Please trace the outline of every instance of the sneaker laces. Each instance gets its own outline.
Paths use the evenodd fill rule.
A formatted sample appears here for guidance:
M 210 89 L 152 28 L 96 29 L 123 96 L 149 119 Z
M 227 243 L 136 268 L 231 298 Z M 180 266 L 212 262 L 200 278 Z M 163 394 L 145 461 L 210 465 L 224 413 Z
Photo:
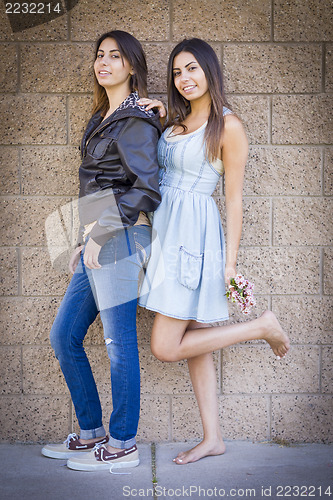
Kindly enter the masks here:
M 104 459 L 103 457 L 103 453 L 101 451 L 100 455 L 102 462 L 106 463 L 111 466 L 110 467 L 109 471 L 111 474 L 120 475 L 131 475 L 131 472 L 113 472 L 114 464 L 110 464 L 109 461 Z M 100 443 L 96 443 L 93 449 L 95 453 L 95 457 L 96 455 L 96 451 L 97 451 L 102 447 L 104 447 L 104 444 Z
M 69 443 L 73 440 L 78 439 L 78 435 L 76 433 L 73 433 L 69 434 L 64 442 L 64 445 L 65 443 L 68 449 L 69 447 Z

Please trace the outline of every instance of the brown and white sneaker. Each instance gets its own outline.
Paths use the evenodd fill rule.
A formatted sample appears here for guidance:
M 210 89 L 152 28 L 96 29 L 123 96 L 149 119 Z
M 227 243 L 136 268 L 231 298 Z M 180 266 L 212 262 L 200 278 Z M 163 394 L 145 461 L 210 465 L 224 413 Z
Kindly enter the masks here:
M 115 453 L 109 452 L 104 445 L 97 445 L 94 450 L 81 456 L 75 456 L 67 461 L 67 466 L 71 469 L 83 471 L 89 471 L 110 470 L 120 468 L 135 467 L 139 465 L 139 459 L 137 446 L 135 445 L 129 449 L 125 449 L 120 452 Z
M 69 434 L 65 441 L 61 444 L 49 444 L 43 447 L 41 451 L 42 455 L 50 458 L 61 459 L 68 459 L 83 452 L 88 453 L 94 448 L 96 444 L 102 445 L 107 443 L 109 439 L 108 436 L 101 438 L 96 438 L 95 442 L 87 444 L 82 444 L 79 440 L 79 436 L 74 433 Z

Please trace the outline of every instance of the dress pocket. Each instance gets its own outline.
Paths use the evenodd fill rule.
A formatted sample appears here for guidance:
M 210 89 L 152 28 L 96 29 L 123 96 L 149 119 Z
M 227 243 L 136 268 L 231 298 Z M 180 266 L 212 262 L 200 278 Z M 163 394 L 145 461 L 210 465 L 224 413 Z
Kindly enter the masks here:
M 187 251 L 182 245 L 179 249 L 178 260 L 177 278 L 180 284 L 189 289 L 193 290 L 197 289 L 200 281 L 202 269 L 203 262 L 203 258 L 204 254 L 195 255 Z

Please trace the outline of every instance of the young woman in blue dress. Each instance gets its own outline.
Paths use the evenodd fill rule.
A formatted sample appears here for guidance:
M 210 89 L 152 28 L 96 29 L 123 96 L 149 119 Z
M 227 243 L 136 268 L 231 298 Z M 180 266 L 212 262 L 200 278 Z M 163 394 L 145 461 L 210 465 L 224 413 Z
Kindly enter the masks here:
M 256 319 L 241 323 L 207 328 L 207 324 L 228 319 L 225 288 L 236 275 L 236 264 L 242 228 L 242 192 L 244 171 L 248 153 L 248 143 L 241 121 L 227 108 L 219 62 L 213 49 L 204 41 L 196 38 L 180 42 L 171 53 L 168 65 L 168 121 L 158 145 L 158 152 L 161 176 L 160 183 L 162 202 L 154 214 L 153 229 L 157 234 L 153 244 L 145 284 L 139 304 L 156 312 L 151 339 L 151 350 L 160 361 L 173 362 L 186 359 L 199 408 L 203 426 L 203 440 L 195 447 L 178 455 L 174 460 L 176 464 L 185 464 L 209 455 L 220 455 L 226 451 L 219 424 L 216 375 L 212 355 L 213 351 L 244 341 L 259 339 L 267 341 L 276 356 L 281 359 L 289 350 L 289 340 L 272 311 L 266 311 Z M 223 232 L 217 207 L 211 196 L 222 173 L 224 173 L 227 238 L 225 250 Z M 141 103 L 162 108 L 161 102 L 144 99 Z

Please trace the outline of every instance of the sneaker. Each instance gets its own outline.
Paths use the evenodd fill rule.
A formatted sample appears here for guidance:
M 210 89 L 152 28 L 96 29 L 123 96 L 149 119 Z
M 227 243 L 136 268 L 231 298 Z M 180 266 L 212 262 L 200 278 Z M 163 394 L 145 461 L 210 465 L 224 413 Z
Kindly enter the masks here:
M 67 461 L 67 466 L 71 469 L 83 471 L 88 471 L 111 470 L 115 468 L 135 467 L 139 465 L 138 449 L 136 445 L 135 445 L 129 449 L 126 449 L 116 453 L 109 452 L 104 445 L 96 445 L 94 450 L 81 456 L 77 456 L 72 458 Z
M 95 438 L 98 439 L 94 442 L 89 444 L 84 444 L 80 443 L 78 434 L 73 433 L 68 435 L 67 439 L 61 444 L 49 444 L 42 448 L 41 454 L 45 456 L 50 458 L 61 459 L 68 459 L 74 455 L 84 452 L 88 452 L 94 448 L 96 444 L 100 444 L 100 445 L 108 443 L 108 436 L 101 438 Z

